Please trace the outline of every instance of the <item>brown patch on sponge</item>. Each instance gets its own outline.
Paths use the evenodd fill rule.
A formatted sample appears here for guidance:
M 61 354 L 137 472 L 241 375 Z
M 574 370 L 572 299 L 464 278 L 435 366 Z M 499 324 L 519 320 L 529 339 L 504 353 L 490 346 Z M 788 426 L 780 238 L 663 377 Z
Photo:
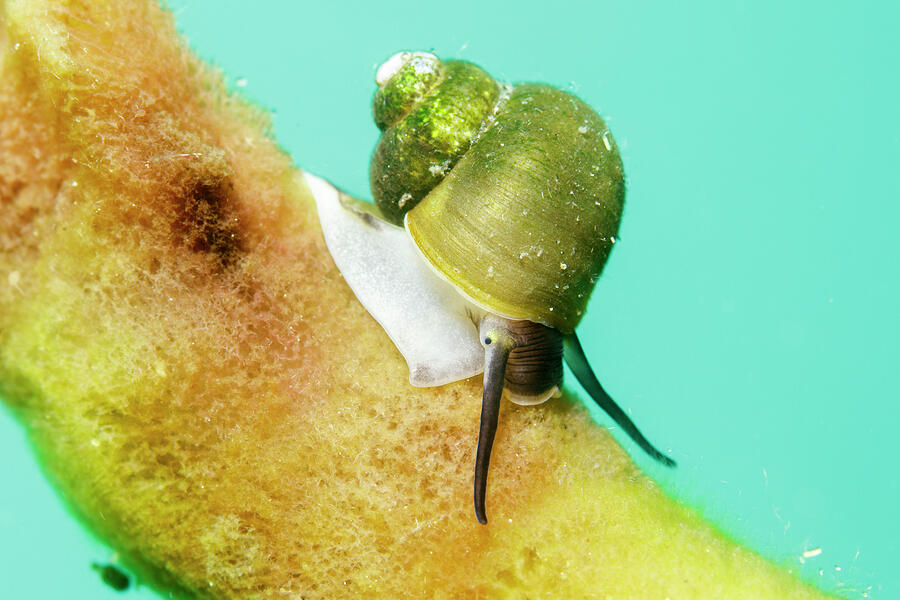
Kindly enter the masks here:
M 232 206 L 233 187 L 228 180 L 197 182 L 180 201 L 181 217 L 175 220 L 173 234 L 178 243 L 182 243 L 195 252 L 210 254 L 213 261 L 224 269 L 233 265 L 241 249 L 241 240 L 237 217 Z

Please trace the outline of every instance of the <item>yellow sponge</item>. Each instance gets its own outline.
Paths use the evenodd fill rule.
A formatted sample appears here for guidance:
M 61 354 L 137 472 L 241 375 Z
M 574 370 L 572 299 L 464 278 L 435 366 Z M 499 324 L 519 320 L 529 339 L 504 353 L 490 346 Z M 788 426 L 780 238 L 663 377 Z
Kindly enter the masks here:
M 184 598 L 820 598 L 824 596 L 725 538 L 692 513 L 661 494 L 634 466 L 610 436 L 567 397 L 538 408 L 504 405 L 491 468 L 491 524 L 481 527 L 471 515 L 471 476 L 480 407 L 481 377 L 435 389 L 412 389 L 401 356 L 348 290 L 325 248 L 308 190 L 287 156 L 267 137 L 268 121 L 262 112 L 227 94 L 219 76 L 188 53 L 156 0 L 8 0 L 0 9 L 0 393 L 19 415 L 57 487 L 87 524 L 113 546 L 146 582 Z

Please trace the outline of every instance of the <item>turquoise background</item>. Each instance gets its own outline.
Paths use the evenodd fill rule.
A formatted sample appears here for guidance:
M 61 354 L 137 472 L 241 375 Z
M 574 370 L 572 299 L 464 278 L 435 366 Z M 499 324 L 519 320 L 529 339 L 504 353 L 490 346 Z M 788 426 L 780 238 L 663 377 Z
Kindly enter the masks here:
M 621 237 L 578 332 L 605 385 L 654 443 L 671 450 L 680 467 L 666 472 L 624 441 L 637 460 L 671 494 L 695 507 L 730 535 L 847 598 L 900 598 L 900 534 L 898 469 L 895 462 L 900 396 L 900 280 L 898 159 L 900 155 L 900 9 L 893 2 L 660 2 L 508 3 L 469 2 L 238 3 L 193 0 L 171 2 L 180 29 L 200 56 L 219 64 L 232 86 L 273 112 L 274 132 L 296 163 L 366 198 L 368 158 L 377 138 L 369 108 L 376 65 L 399 49 L 422 49 L 477 62 L 501 80 L 542 80 L 573 91 L 606 116 L 623 152 L 629 186 Z M 108 559 L 111 551 L 93 539 L 71 518 L 41 475 L 19 425 L 0 412 L 0 596 L 12 598 L 121 598 L 102 584 L 88 564 Z M 129 597 L 157 597 L 144 588 Z M 804 551 L 816 549 L 822 554 L 801 560 Z

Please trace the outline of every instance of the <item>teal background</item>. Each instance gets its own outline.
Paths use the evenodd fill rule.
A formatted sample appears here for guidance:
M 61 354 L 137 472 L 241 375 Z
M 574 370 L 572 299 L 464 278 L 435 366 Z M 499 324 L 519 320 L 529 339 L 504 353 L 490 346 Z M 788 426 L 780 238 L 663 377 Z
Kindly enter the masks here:
M 573 91 L 606 116 L 622 150 L 629 184 L 621 237 L 578 332 L 605 385 L 654 443 L 671 450 L 680 467 L 665 472 L 624 441 L 637 460 L 670 494 L 695 507 L 733 537 L 846 598 L 900 598 L 897 443 L 900 341 L 900 254 L 898 250 L 900 127 L 900 8 L 893 2 L 635 2 L 533 3 L 311 2 L 172 0 L 178 25 L 198 54 L 220 66 L 232 86 L 272 112 L 275 135 L 297 164 L 329 179 L 358 196 L 369 197 L 366 166 L 378 133 L 369 118 L 375 67 L 398 49 L 422 49 L 477 62 L 499 79 L 544 81 Z M 0 413 L 0 598 L 121 598 L 103 585 L 88 564 L 108 559 L 111 551 L 90 537 L 68 514 L 39 471 L 20 427 L 6 410 Z M 157 597 L 141 588 L 130 598 Z M 822 554 L 801 560 L 804 551 L 816 549 Z

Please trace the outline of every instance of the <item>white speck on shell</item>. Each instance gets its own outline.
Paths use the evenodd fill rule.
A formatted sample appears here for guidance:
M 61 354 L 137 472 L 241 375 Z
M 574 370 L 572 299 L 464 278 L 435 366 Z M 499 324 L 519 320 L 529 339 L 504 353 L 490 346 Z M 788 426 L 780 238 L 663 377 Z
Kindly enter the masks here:
M 450 167 L 450 160 L 446 160 L 440 164 L 437 164 L 429 166 L 429 172 L 434 176 L 444 176 Z
M 417 72 L 427 72 L 434 69 L 439 60 L 436 56 L 430 53 L 422 52 L 410 52 L 406 51 L 396 53 L 379 66 L 376 72 L 376 82 L 379 87 L 382 87 L 408 63 L 415 61 L 413 65 Z

